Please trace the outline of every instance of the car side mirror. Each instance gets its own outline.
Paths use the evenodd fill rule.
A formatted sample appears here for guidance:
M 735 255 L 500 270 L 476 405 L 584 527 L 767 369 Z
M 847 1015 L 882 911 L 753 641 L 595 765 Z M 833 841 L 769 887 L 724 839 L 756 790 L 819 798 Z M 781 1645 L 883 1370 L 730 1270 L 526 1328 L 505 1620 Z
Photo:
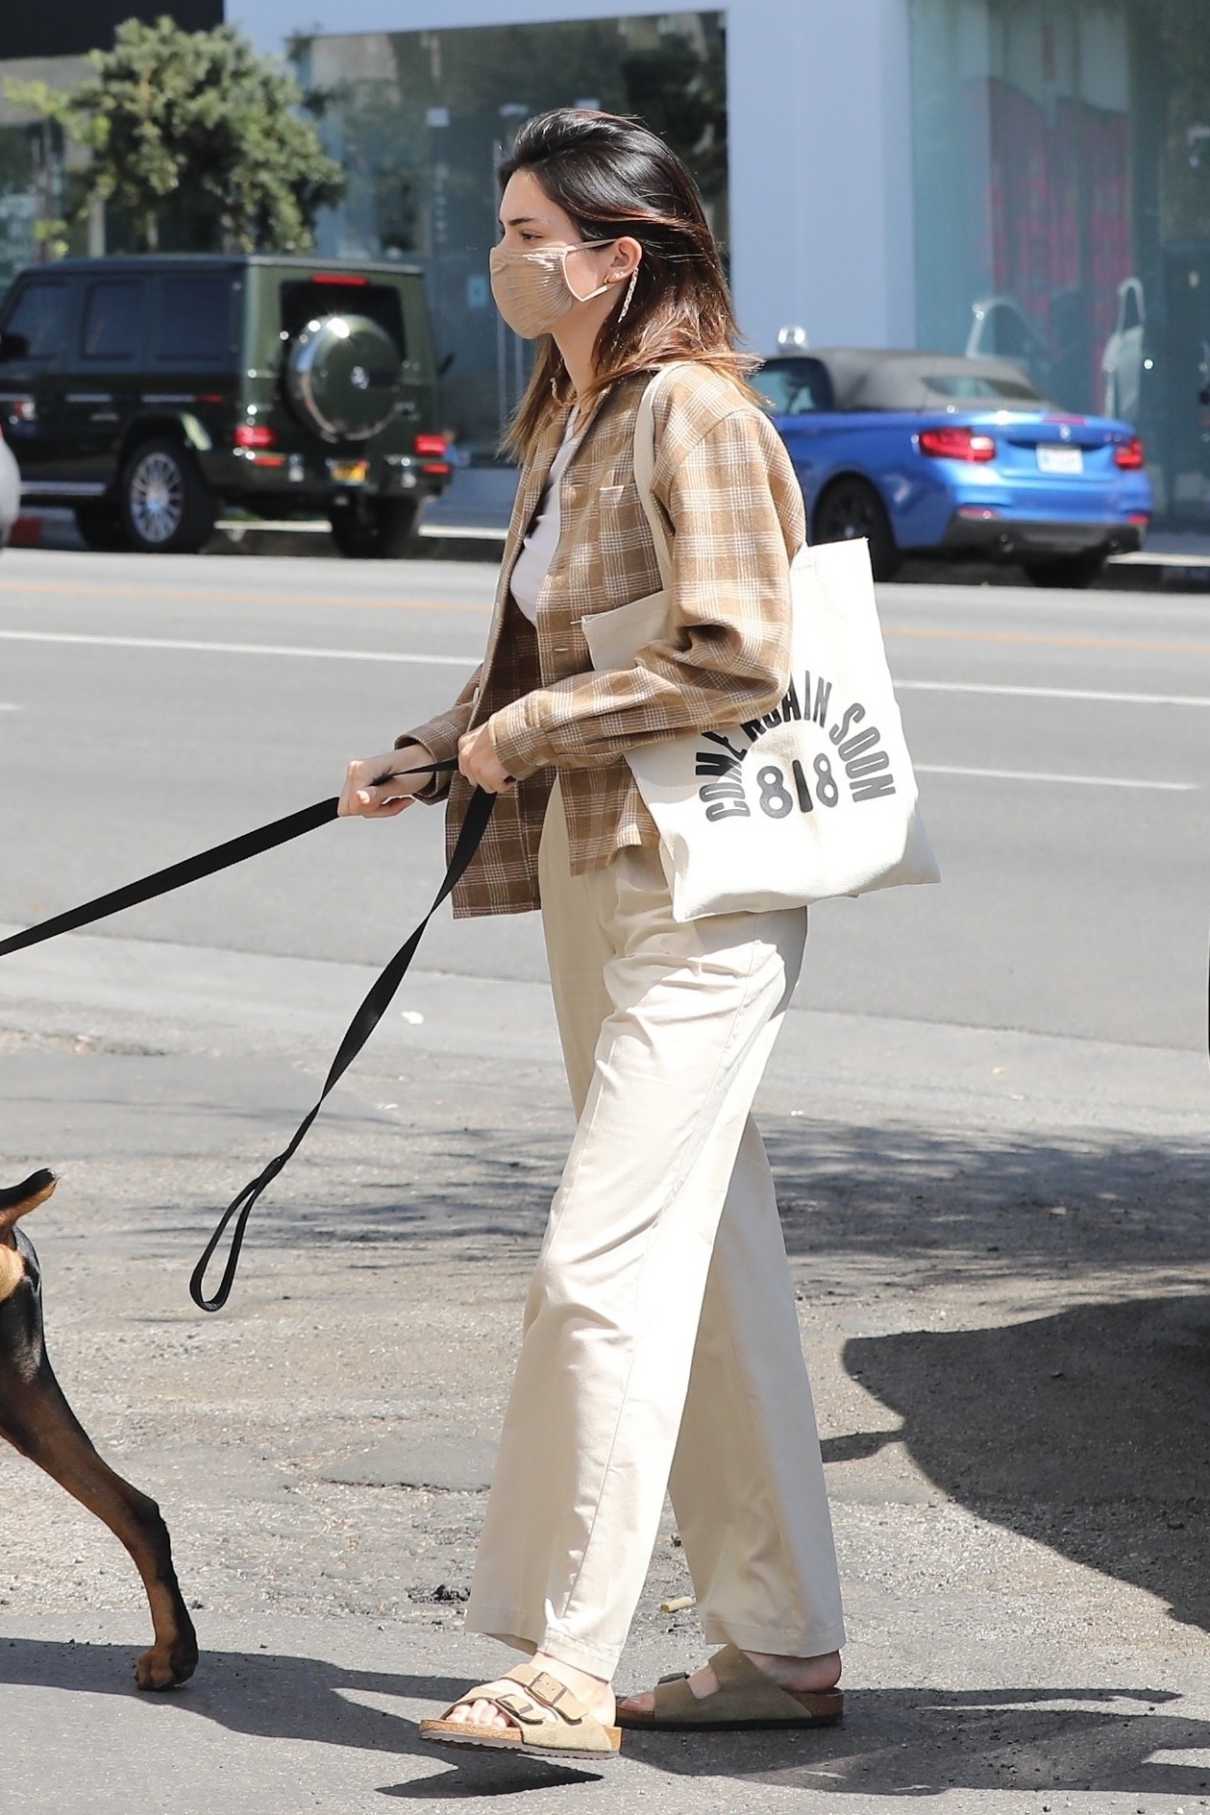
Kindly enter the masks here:
M 29 341 L 25 335 L 3 332 L 0 336 L 0 362 L 22 358 L 29 356 Z

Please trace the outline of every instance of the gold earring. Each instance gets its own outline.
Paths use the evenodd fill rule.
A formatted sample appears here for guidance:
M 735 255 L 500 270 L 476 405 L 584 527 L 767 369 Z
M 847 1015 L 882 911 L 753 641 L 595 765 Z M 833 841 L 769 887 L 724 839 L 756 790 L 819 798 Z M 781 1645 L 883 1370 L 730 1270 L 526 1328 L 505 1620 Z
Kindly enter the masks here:
M 638 275 L 638 267 L 636 266 L 631 276 L 623 304 L 618 316 L 619 322 L 623 321 L 628 313 L 632 303 Z

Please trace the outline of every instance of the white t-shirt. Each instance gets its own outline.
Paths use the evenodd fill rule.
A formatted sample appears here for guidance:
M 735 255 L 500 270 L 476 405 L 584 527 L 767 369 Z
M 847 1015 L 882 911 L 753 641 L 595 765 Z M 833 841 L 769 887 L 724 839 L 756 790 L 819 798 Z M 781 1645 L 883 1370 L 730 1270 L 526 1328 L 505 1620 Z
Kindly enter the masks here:
M 537 515 L 514 566 L 511 581 L 511 591 L 520 609 L 531 622 L 536 621 L 537 600 L 558 546 L 560 534 L 560 488 L 565 471 L 582 437 L 582 433 L 573 435 L 571 431 L 575 411 L 570 409 L 562 442 L 553 462 Z

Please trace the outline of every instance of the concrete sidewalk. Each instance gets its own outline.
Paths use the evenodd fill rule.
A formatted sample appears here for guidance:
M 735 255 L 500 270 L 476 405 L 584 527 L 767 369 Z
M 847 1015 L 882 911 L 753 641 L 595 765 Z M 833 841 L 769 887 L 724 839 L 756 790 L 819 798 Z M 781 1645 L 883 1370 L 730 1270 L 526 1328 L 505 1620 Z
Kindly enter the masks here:
M 147 1700 L 130 1688 L 130 1664 L 149 1636 L 138 1580 L 111 1537 L 25 1462 L 0 1456 L 0 1693 L 6 1740 L 0 1808 L 28 1815 L 289 1815 L 381 1809 L 384 1798 L 565 1813 L 574 1796 L 624 1811 L 882 1815 L 910 1796 L 954 1815 L 1166 1815 L 1210 1809 L 1210 1577 L 1204 1540 L 1210 1436 L 1210 1159 L 1205 1062 L 1193 1053 L 795 1010 L 760 1098 L 817 1398 L 850 1622 L 847 1726 L 817 1734 L 631 1738 L 607 1777 L 421 1746 L 413 1722 L 507 1658 L 461 1630 L 462 1609 L 529 1268 L 571 1127 L 543 985 L 420 974 L 278 1185 L 257 1209 L 233 1303 L 212 1319 L 192 1310 L 184 1282 L 220 1206 L 292 1130 L 369 975 L 362 966 L 76 937 L 0 965 L 0 1087 L 6 1104 L 5 1179 L 43 1161 L 64 1167 L 60 1193 L 29 1221 L 43 1263 L 49 1347 L 63 1386 L 103 1454 L 162 1504 L 204 1653 L 196 1678 L 179 1694 Z M 659 1610 L 690 1587 L 671 1518 L 665 1519 L 620 1681 L 632 1688 L 704 1654 L 694 1615 Z

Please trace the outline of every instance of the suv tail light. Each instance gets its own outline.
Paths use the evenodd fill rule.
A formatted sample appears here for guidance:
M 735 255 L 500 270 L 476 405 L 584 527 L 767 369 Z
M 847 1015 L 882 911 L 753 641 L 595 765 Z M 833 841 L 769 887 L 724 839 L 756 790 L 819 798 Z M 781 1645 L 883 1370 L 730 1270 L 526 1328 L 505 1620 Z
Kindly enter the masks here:
M 352 287 L 367 287 L 371 281 L 367 276 L 344 272 L 317 272 L 312 274 L 308 281 L 315 284 L 334 285 Z
M 1114 463 L 1120 470 L 1138 470 L 1145 466 L 1145 456 L 1143 444 L 1140 437 L 1136 436 L 1128 441 L 1117 445 L 1114 450 Z
M 275 432 L 269 425 L 253 424 L 238 424 L 235 430 L 234 441 L 236 448 L 255 449 L 274 447 L 276 440 Z
M 918 436 L 920 451 L 933 457 L 980 463 L 986 463 L 996 459 L 997 445 L 993 437 L 975 431 L 967 427 L 924 429 Z
M 443 435 L 430 433 L 417 433 L 414 438 L 414 453 L 422 459 L 422 472 L 438 476 L 448 476 L 452 469 L 446 456 L 448 451 L 446 439 Z

